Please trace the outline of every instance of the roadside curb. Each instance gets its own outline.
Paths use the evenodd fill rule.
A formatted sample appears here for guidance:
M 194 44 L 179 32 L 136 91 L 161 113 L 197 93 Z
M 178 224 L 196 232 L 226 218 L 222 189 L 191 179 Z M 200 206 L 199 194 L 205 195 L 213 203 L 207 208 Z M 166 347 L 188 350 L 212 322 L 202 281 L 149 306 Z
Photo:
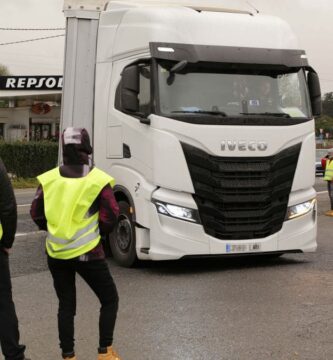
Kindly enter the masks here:
M 14 193 L 28 193 L 35 192 L 37 188 L 33 188 L 35 187 L 31 188 L 22 188 L 24 189 L 20 188 L 18 189 L 14 188 Z

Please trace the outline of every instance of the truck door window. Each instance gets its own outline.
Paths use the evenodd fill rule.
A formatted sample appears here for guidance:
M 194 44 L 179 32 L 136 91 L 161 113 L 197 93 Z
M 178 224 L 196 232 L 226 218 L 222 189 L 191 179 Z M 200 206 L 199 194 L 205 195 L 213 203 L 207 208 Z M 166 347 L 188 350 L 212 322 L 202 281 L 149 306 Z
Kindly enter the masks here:
M 139 64 L 139 95 L 138 93 L 139 111 L 138 111 L 141 115 L 148 116 L 151 112 L 151 68 L 150 64 Z M 121 104 L 121 80 L 116 89 L 115 102 L 115 108 L 120 111 L 123 111 Z

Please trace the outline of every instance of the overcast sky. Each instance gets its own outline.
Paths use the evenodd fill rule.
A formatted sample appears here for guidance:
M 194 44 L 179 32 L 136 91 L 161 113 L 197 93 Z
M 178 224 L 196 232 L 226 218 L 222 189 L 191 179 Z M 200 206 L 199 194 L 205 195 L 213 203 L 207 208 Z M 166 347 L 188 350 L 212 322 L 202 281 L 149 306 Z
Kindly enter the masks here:
M 311 64 L 319 73 L 323 93 L 333 90 L 333 0 L 249 0 L 249 2 L 259 9 L 262 14 L 277 15 L 288 21 L 298 36 L 301 47 L 306 50 Z M 0 45 L 0 64 L 5 64 L 13 75 L 36 75 L 40 74 L 55 75 L 62 73 L 64 38 L 60 37 L 45 40 L 9 45 Z M 49 28 L 64 26 L 64 19 L 62 11 L 63 0 L 0 0 L 0 28 L 7 28 L 17 27 L 22 28 L 42 27 Z M 0 44 L 7 42 L 50 36 L 60 35 L 64 31 L 8 31 L 0 30 Z

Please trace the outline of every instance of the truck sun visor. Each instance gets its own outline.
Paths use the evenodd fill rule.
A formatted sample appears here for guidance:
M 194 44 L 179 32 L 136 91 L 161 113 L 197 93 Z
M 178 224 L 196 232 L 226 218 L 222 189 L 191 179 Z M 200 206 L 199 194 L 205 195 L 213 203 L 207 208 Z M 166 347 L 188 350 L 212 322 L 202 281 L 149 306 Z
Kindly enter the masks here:
M 289 67 L 308 67 L 308 61 L 304 50 L 258 48 L 241 47 L 221 46 L 198 45 L 173 43 L 161 43 L 151 42 L 150 47 L 151 55 L 155 58 L 176 61 L 186 60 L 189 62 L 195 63 L 201 61 L 213 62 L 230 63 L 259 64 L 281 65 Z

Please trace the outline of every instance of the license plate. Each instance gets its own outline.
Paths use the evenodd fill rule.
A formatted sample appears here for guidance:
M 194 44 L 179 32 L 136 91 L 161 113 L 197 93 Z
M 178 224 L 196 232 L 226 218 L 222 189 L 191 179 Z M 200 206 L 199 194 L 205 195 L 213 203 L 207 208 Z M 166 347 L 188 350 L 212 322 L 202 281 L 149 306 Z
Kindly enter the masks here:
M 261 249 L 261 244 L 257 243 L 253 243 L 255 244 L 249 244 L 249 251 L 260 251 Z
M 253 243 L 249 244 L 226 244 L 226 252 L 229 253 L 241 253 L 252 252 L 256 252 L 261 250 L 261 244 L 257 243 Z

